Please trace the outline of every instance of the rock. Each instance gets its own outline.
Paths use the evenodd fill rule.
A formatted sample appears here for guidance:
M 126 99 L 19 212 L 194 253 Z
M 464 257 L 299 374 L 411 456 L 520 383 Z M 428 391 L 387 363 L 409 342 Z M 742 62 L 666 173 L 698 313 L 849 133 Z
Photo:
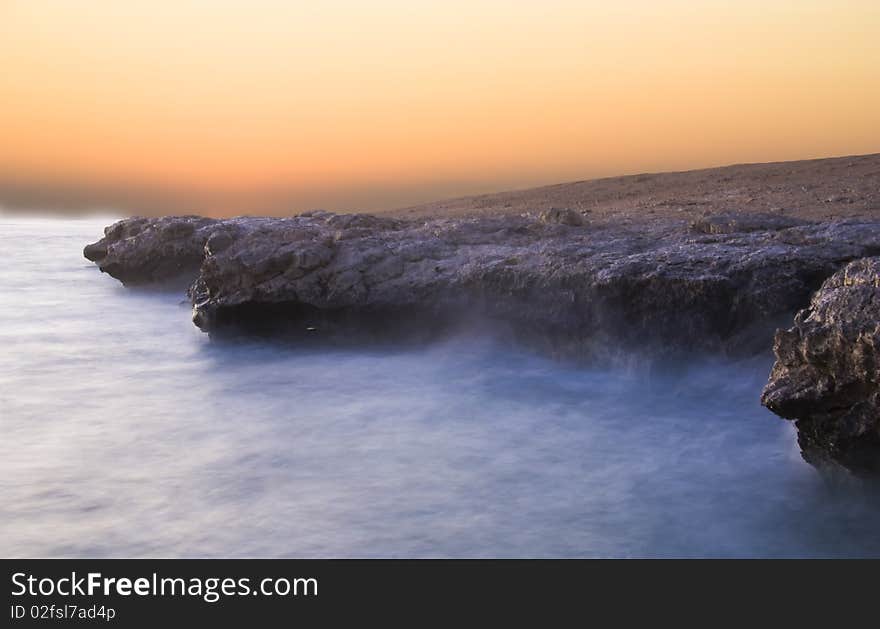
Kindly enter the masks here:
M 556 354 L 590 359 L 625 350 L 648 353 L 707 351 L 749 354 L 767 349 L 775 327 L 804 305 L 821 282 L 849 261 L 880 251 L 880 221 L 842 221 L 782 227 L 781 223 L 727 233 L 697 234 L 679 220 L 651 221 L 634 228 L 624 224 L 597 224 L 588 229 L 570 229 L 568 212 L 536 219 L 527 215 L 409 220 L 315 212 L 290 218 L 241 218 L 222 221 L 182 216 L 139 222 L 136 234 L 125 221 L 88 250 L 91 256 L 107 248 L 97 264 L 126 283 L 157 281 L 185 269 L 195 281 L 190 288 L 195 325 L 214 335 L 240 329 L 265 333 L 316 328 L 310 337 L 407 336 L 423 338 L 462 326 L 478 326 Z M 732 216 L 735 224 L 746 225 L 749 218 Z
M 759 231 L 774 231 L 809 224 L 805 221 L 779 214 L 761 213 L 729 213 L 723 213 L 706 215 L 692 222 L 690 228 L 696 232 L 706 234 L 724 234 L 745 233 Z
M 556 208 L 551 208 L 542 212 L 539 216 L 540 220 L 546 223 L 552 223 L 570 226 L 580 226 L 588 224 L 586 218 L 580 213 L 572 209 Z
M 229 247 L 235 239 L 235 234 L 227 230 L 220 230 L 211 233 L 206 242 L 204 252 L 206 256 L 218 254 Z
M 94 262 L 98 262 L 106 257 L 108 252 L 106 242 L 100 241 L 99 242 L 91 244 L 85 246 L 83 253 L 87 259 Z
M 820 468 L 843 468 L 857 475 L 876 476 L 880 471 L 880 258 L 873 257 L 854 261 L 828 279 L 813 297 L 808 308 L 797 313 L 793 328 L 777 332 L 774 345 L 776 362 L 761 398 L 764 405 L 776 414 L 796 422 L 799 443 L 805 460 Z
M 151 219 L 137 217 L 121 220 L 105 229 L 105 236 L 99 241 L 85 247 L 84 256 L 97 264 L 100 269 L 127 285 L 137 285 L 171 281 L 182 276 L 191 282 L 203 261 L 206 242 L 217 220 L 192 216 Z

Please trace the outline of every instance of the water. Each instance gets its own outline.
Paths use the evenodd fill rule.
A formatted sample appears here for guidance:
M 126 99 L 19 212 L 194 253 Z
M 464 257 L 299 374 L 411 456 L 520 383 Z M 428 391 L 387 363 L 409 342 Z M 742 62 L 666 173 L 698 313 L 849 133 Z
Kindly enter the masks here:
M 679 371 L 600 370 L 558 364 L 516 349 L 463 339 L 407 350 L 300 350 L 263 343 L 213 344 L 192 325 L 181 294 L 126 290 L 81 257 L 81 246 L 96 239 L 109 219 L 62 220 L 0 217 L 0 437 L 0 556 L 295 557 L 880 556 L 880 499 L 857 486 L 829 487 L 798 455 L 793 428 L 761 408 L 756 400 L 770 364 L 768 357 L 740 365 L 703 362 Z

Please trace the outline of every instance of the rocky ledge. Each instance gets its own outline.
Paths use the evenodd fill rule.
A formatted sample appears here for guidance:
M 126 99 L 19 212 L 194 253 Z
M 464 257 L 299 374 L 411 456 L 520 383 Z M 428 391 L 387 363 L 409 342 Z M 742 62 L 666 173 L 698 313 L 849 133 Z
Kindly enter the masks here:
M 880 258 L 874 257 L 852 262 L 827 280 L 813 297 L 808 307 L 797 314 L 793 328 L 777 332 L 774 345 L 776 362 L 762 396 L 762 403 L 778 415 L 796 421 L 799 442 L 804 458 L 817 467 L 844 468 L 860 475 L 877 475 L 880 471 Z
M 877 377 L 878 299 L 876 260 L 852 261 L 880 254 L 880 220 L 854 219 L 813 223 L 778 214 L 714 213 L 692 222 L 667 218 L 634 223 L 597 222 L 574 210 L 552 209 L 538 214 L 416 220 L 315 212 L 289 218 L 240 218 L 220 220 L 195 217 L 131 218 L 108 227 L 102 240 L 85 248 L 86 257 L 129 286 L 185 277 L 190 284 L 194 324 L 213 335 L 237 332 L 289 335 L 298 339 L 425 338 L 467 325 L 534 345 L 554 354 L 594 359 L 622 350 L 659 356 L 702 351 L 735 354 L 766 352 L 777 327 L 786 326 L 821 285 L 809 309 L 798 315 L 794 328 L 776 335 L 777 362 L 763 401 L 773 412 L 796 420 L 805 457 L 811 462 L 833 461 L 852 470 L 876 471 L 880 444 L 877 434 Z
M 86 258 L 97 263 L 101 270 L 127 285 L 137 285 L 172 282 L 176 280 L 191 281 L 196 276 L 205 256 L 205 244 L 218 220 L 194 216 L 181 216 L 152 219 L 137 217 L 121 220 L 105 228 L 103 238 L 97 242 L 86 246 L 83 253 Z

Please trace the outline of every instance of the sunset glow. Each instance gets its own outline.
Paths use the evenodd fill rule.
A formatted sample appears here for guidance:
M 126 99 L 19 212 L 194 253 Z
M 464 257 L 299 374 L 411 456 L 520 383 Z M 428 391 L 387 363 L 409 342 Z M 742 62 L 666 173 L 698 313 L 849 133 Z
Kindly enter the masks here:
M 24 200 L 38 188 L 75 187 L 87 203 L 89 190 L 165 190 L 182 208 L 227 213 L 310 209 L 379 209 L 447 196 L 639 171 L 680 169 L 744 161 L 771 161 L 880 151 L 880 4 L 875 0 L 599 1 L 402 0 L 297 2 L 280 0 L 74 1 L 34 2 L 0 1 L 0 182 Z

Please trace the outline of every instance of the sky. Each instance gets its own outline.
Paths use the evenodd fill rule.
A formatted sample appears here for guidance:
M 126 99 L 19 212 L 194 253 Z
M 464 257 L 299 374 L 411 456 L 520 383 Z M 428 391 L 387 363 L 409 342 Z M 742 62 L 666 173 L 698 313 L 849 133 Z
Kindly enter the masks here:
M 88 207 L 106 205 L 139 212 L 194 211 L 213 214 L 290 213 L 309 209 L 378 210 L 454 196 L 629 173 L 880 152 L 880 3 L 876 0 L 539 0 L 113 0 L 0 0 L 0 205 Z

